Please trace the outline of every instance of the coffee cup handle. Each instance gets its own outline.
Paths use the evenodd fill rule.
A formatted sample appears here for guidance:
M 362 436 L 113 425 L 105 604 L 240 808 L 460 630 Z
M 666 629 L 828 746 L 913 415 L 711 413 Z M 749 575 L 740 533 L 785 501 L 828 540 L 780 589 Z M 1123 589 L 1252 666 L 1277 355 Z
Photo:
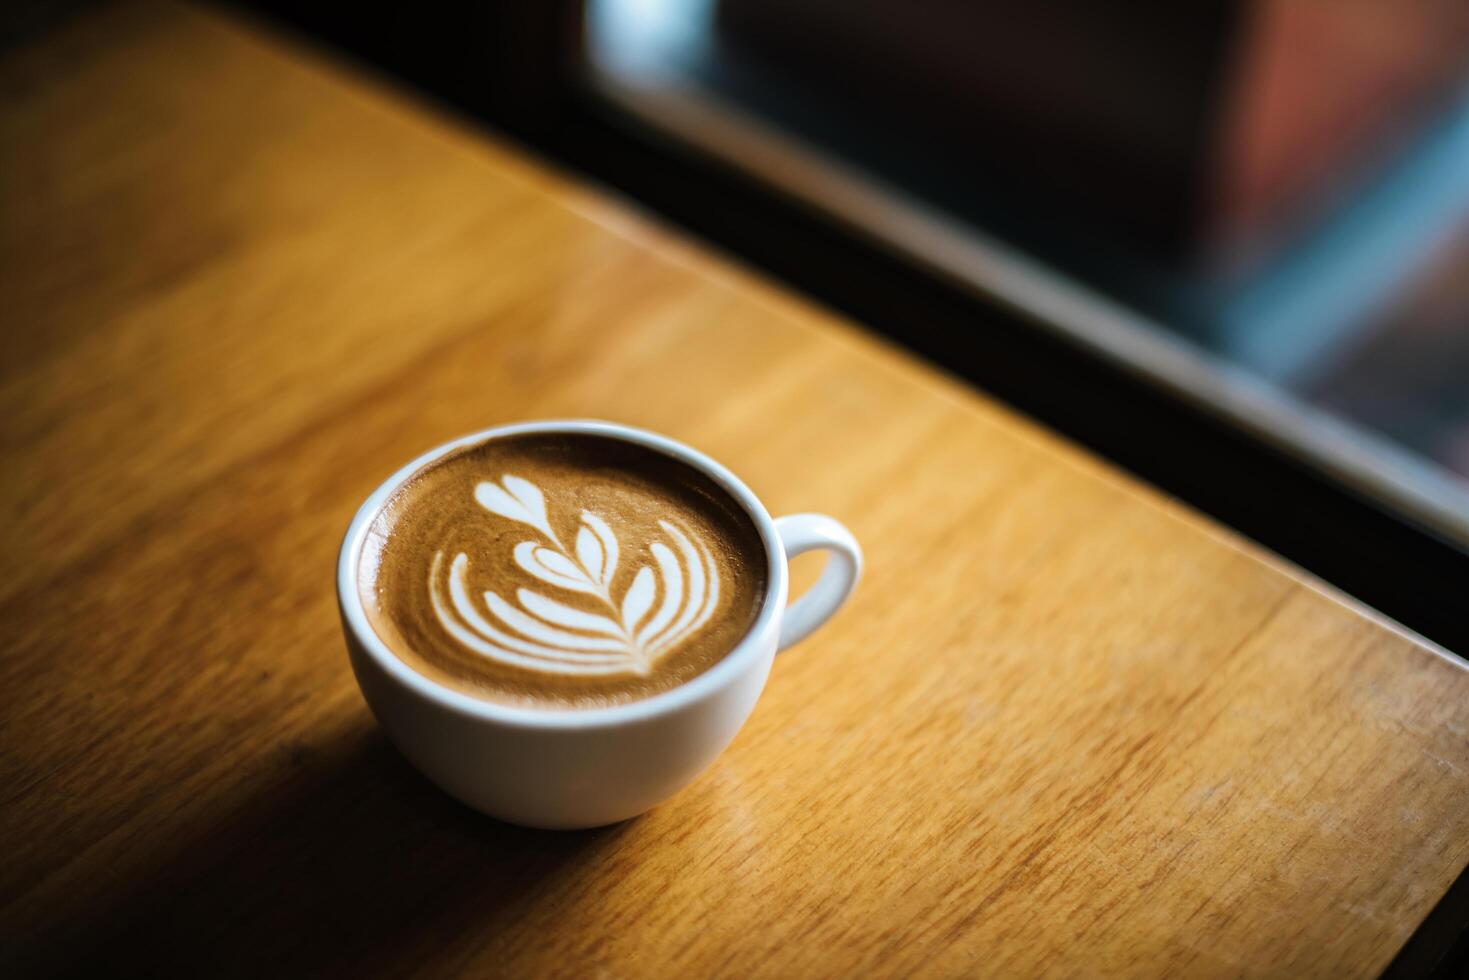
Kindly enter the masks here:
M 790 603 L 785 611 L 778 642 L 778 651 L 782 651 L 807 637 L 838 611 L 854 590 L 861 572 L 863 561 L 861 548 L 855 538 L 841 523 L 830 517 L 818 514 L 795 514 L 776 519 L 774 523 L 788 561 L 805 552 L 821 549 L 830 552 L 822 574 L 813 586 Z

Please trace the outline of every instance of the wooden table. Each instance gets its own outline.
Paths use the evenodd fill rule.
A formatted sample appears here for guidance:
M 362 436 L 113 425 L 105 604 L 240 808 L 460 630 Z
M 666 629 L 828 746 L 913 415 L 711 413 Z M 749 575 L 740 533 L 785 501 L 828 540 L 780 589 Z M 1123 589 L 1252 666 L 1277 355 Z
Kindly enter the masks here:
M 1280 562 L 924 365 L 474 131 L 224 16 L 161 5 L 107 7 L 6 58 L 0 71 L 0 286 L 5 574 L 0 582 L 0 975 L 26 968 L 148 973 L 694 976 L 1145 974 L 1371 974 L 1383 968 L 1469 860 L 1469 673 Z M 779 661 L 755 717 L 712 771 L 645 818 L 591 833 L 540 833 L 503 826 L 457 805 L 423 781 L 384 740 L 355 689 L 339 634 L 331 577 L 340 535 L 361 498 L 402 461 L 445 438 L 510 419 L 602 416 L 663 430 L 726 461 L 780 512 L 815 508 L 841 516 L 866 544 L 870 570 L 854 603 L 819 637 Z

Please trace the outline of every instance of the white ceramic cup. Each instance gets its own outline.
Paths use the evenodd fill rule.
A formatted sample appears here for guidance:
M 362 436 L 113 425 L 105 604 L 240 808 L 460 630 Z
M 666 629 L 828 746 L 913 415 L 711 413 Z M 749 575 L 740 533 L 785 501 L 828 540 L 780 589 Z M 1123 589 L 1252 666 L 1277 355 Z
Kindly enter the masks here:
M 337 592 L 352 668 L 372 712 L 406 758 L 445 791 L 478 810 L 514 823 L 545 828 L 577 828 L 604 825 L 639 815 L 674 794 L 703 772 L 738 733 L 762 691 L 775 654 L 808 636 L 835 613 L 854 590 L 862 565 L 861 549 L 849 531 L 831 517 L 804 513 L 773 520 L 756 496 L 727 469 L 703 454 L 661 435 L 607 422 L 570 420 L 536 422 L 493 428 L 441 445 L 403 467 L 367 498 L 348 528 L 338 560 Z M 686 683 L 649 698 L 606 708 L 541 710 L 511 707 L 478 699 L 434 682 L 402 662 L 374 632 L 364 612 L 357 581 L 360 554 L 371 523 L 391 495 L 416 473 L 450 452 L 500 437 L 529 433 L 583 433 L 649 447 L 704 472 L 731 495 L 754 521 L 765 550 L 768 585 L 753 626 L 737 646 L 711 668 Z M 787 606 L 789 558 L 818 548 L 830 552 L 823 574 L 810 590 Z

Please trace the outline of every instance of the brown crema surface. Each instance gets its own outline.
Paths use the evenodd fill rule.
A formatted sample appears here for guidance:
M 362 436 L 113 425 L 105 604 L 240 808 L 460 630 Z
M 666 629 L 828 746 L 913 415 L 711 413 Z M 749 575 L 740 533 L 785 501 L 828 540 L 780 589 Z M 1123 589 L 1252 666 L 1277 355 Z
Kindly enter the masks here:
M 722 488 L 698 470 L 650 449 L 620 440 L 583 434 L 530 434 L 492 439 L 432 463 L 398 489 L 372 523 L 359 562 L 359 590 L 371 627 L 400 659 L 427 678 L 472 696 L 513 706 L 557 709 L 611 706 L 652 696 L 700 675 L 734 648 L 753 625 L 768 583 L 764 547 L 754 522 Z

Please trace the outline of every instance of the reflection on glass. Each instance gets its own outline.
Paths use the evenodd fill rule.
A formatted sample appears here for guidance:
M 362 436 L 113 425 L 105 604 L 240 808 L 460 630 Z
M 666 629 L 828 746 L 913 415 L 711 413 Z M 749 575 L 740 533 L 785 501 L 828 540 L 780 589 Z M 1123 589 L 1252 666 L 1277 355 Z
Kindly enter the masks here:
M 953 277 L 1039 314 L 1041 320 L 1298 450 L 1310 460 L 1469 542 L 1469 5 L 1459 0 L 1258 0 L 1252 3 L 1104 5 L 1073 0 L 854 2 L 843 0 L 596 0 L 588 9 L 588 57 L 592 87 L 613 104 L 751 171 Z

